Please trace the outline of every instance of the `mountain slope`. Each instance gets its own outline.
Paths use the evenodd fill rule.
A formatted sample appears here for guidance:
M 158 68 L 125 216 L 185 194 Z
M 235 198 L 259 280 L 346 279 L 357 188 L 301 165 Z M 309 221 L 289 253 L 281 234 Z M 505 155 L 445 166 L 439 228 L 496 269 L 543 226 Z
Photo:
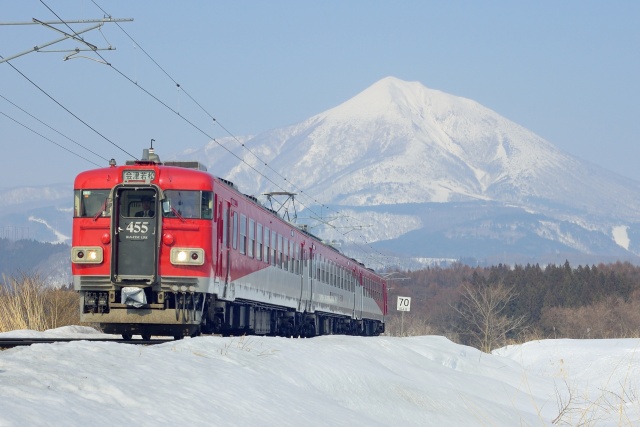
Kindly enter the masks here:
M 467 259 L 508 262 L 597 262 L 624 259 L 640 263 L 640 186 L 636 182 L 570 156 L 528 130 L 473 101 L 427 88 L 421 84 L 387 77 L 342 104 L 296 124 L 255 135 L 222 139 L 172 155 L 159 153 L 163 160 L 182 159 L 199 160 L 207 165 L 210 172 L 235 182 L 243 192 L 258 196 L 268 191 L 289 191 L 296 193 L 297 209 L 313 233 L 339 244 L 345 252 L 362 260 L 369 255 L 356 252 L 370 245 L 402 265 L 406 259 Z M 0 189 L 0 195 L 5 202 L 0 218 L 0 237 L 12 239 L 32 238 L 50 242 L 67 242 L 71 233 L 72 186 L 66 185 Z
M 325 205 L 354 214 L 366 226 L 357 229 L 365 242 L 380 241 L 380 248 L 414 256 L 491 256 L 507 252 L 530 257 L 551 253 L 563 256 L 569 253 L 634 259 L 640 248 L 634 237 L 640 233 L 640 188 L 637 183 L 566 154 L 535 134 L 474 101 L 426 88 L 422 84 L 386 77 L 342 104 L 297 124 L 245 138 L 225 138 L 174 157 L 204 159 L 212 173 L 232 180 L 244 191 L 258 196 L 267 191 L 292 191 L 315 218 Z M 449 229 L 434 233 L 427 230 L 434 219 L 422 213 L 420 206 L 438 202 L 448 213 L 441 217 L 458 218 L 448 225 Z M 344 214 L 330 219 L 332 227 L 319 225 L 316 231 L 335 240 L 348 240 L 340 230 L 356 230 Z M 482 220 L 475 222 L 464 217 L 475 209 L 484 210 L 488 209 Z M 518 215 L 503 215 L 503 208 L 513 209 Z M 510 239 L 503 233 L 505 229 L 515 230 Z M 400 211 L 391 207 L 398 205 L 406 206 Z M 462 210 L 459 203 L 471 204 Z
M 284 189 L 297 191 L 265 167 L 263 161 L 310 196 L 329 204 L 368 205 L 475 200 L 488 200 L 504 202 L 551 214 L 559 208 L 624 221 L 638 220 L 640 189 L 629 180 L 569 156 L 531 132 L 473 101 L 426 88 L 417 82 L 406 82 L 389 77 L 376 83 L 355 97 L 336 107 L 295 125 L 261 134 L 243 141 L 249 149 L 260 157 L 260 161 L 230 139 L 223 140 L 224 145 Z M 256 194 L 275 189 L 273 184 L 213 142 L 206 149 L 195 152 L 208 160 L 210 170 L 233 181 Z

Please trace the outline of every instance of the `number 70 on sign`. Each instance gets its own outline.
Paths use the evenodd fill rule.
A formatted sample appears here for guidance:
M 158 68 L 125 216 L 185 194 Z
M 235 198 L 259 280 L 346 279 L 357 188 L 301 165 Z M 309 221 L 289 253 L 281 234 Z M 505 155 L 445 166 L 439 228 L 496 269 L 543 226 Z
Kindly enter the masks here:
M 411 297 L 406 297 L 398 296 L 397 299 L 397 311 L 410 311 Z

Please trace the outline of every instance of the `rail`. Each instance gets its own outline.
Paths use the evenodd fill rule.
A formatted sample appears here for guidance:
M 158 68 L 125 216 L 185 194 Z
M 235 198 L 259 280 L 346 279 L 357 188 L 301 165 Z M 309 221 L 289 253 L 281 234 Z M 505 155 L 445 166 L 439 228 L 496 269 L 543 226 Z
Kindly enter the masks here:
M 174 341 L 173 339 L 152 339 L 148 340 L 140 339 L 132 339 L 128 340 L 122 339 L 100 338 L 0 338 L 0 349 L 12 348 L 19 346 L 28 346 L 34 344 L 40 344 L 63 343 L 78 341 L 101 342 L 110 342 L 122 344 L 149 345 L 154 345 Z

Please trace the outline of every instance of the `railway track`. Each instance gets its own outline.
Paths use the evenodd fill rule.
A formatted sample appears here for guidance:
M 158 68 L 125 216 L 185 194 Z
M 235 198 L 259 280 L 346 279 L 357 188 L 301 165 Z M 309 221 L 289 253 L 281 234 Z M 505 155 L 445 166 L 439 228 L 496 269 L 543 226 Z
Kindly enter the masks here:
M 0 349 L 12 348 L 19 346 L 28 346 L 34 344 L 40 344 L 61 343 L 77 341 L 104 342 L 108 342 L 139 345 L 152 345 L 175 341 L 172 339 L 152 339 L 148 340 L 138 339 L 124 340 L 126 339 L 92 338 L 0 338 Z

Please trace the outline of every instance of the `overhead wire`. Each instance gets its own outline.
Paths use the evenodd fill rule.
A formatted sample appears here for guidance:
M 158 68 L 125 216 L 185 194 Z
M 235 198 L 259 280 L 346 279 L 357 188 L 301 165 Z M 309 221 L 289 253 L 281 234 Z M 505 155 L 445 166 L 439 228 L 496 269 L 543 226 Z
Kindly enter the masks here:
M 116 24 L 129 38 L 155 65 L 207 115 L 244 149 L 249 153 L 268 169 L 290 185 L 294 189 L 317 204 L 322 208 L 330 209 L 340 215 L 340 212 L 319 201 L 311 196 L 307 195 L 301 188 L 281 174 L 256 154 L 225 127 L 185 90 L 183 86 L 174 79 L 155 59 L 116 22 Z M 213 141 L 244 164 L 278 188 L 284 191 L 288 191 L 272 179 L 264 174 L 228 148 L 223 145 L 215 138 L 167 104 L 121 71 L 108 61 L 98 52 L 94 50 L 94 52 L 106 64 L 128 81 L 158 102 L 208 138 Z M 42 0 L 39 1 L 75 34 L 75 31 L 63 20 Z M 360 236 L 370 249 L 376 252 L 383 257 L 386 257 L 373 247 L 362 234 Z M 345 233 L 340 233 L 349 240 L 364 253 L 368 252 L 360 246 L 361 245 L 349 238 Z M 91 0 L 105 15 L 111 17 L 108 13 L 93 0 Z M 327 223 L 327 225 L 340 232 L 335 226 Z M 301 203 L 312 212 L 311 207 Z
M 1 94 L 0 93 L 0 97 L 15 107 L 50 129 L 58 134 L 63 137 L 77 145 L 85 150 L 107 162 L 110 160 L 93 151 L 76 141 L 65 135 L 46 123 L 36 117 Z M 90 162 L 94 164 L 96 163 Z
M 303 190 L 272 167 L 265 161 L 252 151 L 246 144 L 242 142 L 211 114 L 194 98 L 190 95 L 188 91 L 167 72 L 134 38 L 125 31 L 123 27 L 116 22 L 116 24 L 123 32 L 154 64 L 208 116 L 245 150 L 249 153 L 257 160 L 273 173 L 289 184 L 292 188 L 317 204 L 329 210 L 333 210 L 337 214 L 342 215 L 340 211 L 331 208 L 327 205 L 312 197 L 307 195 Z M 162 104 L 177 115 L 202 132 L 224 149 L 261 176 L 282 190 L 287 191 L 272 180 L 247 162 L 242 158 L 234 153 L 214 138 L 204 132 L 166 104 L 158 99 L 131 79 L 126 76 L 110 64 L 118 73 L 119 73 Z M 351 227 L 350 231 L 346 233 L 340 232 L 337 227 L 323 220 L 320 214 L 316 220 L 317 220 L 336 230 L 349 240 L 364 253 L 368 252 L 351 238 L 347 237 L 348 233 L 354 230 L 363 228 L 363 226 L 356 225 Z M 362 234 L 360 234 L 361 239 L 368 245 L 370 249 L 376 252 L 381 256 L 386 257 L 372 246 Z M 93 0 L 90 0 L 107 16 L 111 16 Z M 318 215 L 311 207 L 301 203 L 313 213 Z M 345 216 L 347 222 L 349 222 L 349 218 Z
M 25 79 L 50 99 L 72 116 L 105 140 L 131 157 L 137 158 L 131 154 L 105 136 L 74 113 L 48 93 L 37 84 L 18 69 L 9 61 L 5 62 Z M 0 60 L 5 58 L 0 54 Z
M 86 158 L 59 144 L 47 137 L 39 133 L 33 129 L 24 124 L 3 112 L 0 110 L 0 115 L 2 115 L 13 121 L 19 125 L 22 126 L 30 131 L 43 138 L 74 155 L 91 163 L 98 167 L 102 166 Z

